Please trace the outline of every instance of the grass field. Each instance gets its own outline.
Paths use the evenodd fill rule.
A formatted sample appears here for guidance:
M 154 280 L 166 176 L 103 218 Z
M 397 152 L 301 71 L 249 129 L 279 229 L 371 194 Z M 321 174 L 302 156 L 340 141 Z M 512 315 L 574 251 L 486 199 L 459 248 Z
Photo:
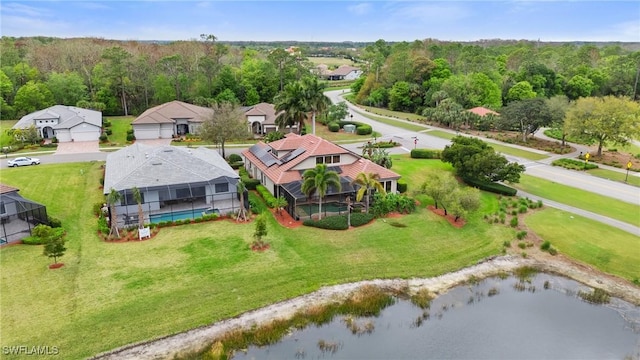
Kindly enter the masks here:
M 511 184 L 511 186 L 529 193 L 551 200 L 566 204 L 625 222 L 636 226 L 640 226 L 640 207 L 632 204 L 568 186 L 524 174 L 522 174 L 519 184 Z
M 563 254 L 582 262 L 590 264 L 605 272 L 623 277 L 630 280 L 640 279 L 640 250 L 640 241 L 638 237 L 621 230 L 595 222 L 586 218 L 555 209 L 546 209 L 545 211 L 537 212 L 525 218 L 526 225 L 544 239 L 549 241 Z
M 0 291 L 2 346 L 21 344 L 46 344 L 59 347 L 61 358 L 70 359 L 82 358 L 126 344 L 182 331 L 236 315 L 248 310 L 315 290 L 325 285 L 382 277 L 429 277 L 470 265 L 485 257 L 500 253 L 502 242 L 514 238 L 514 229 L 486 224 L 479 213 L 470 218 L 466 227 L 459 230 L 425 209 L 397 220 L 407 226 L 399 229 L 382 220 L 355 230 L 339 233 L 304 227 L 290 230 L 282 228 L 270 217 L 266 239 L 272 248 L 263 254 L 248 250 L 255 224 L 239 224 L 229 221 L 221 221 L 166 228 L 150 241 L 123 243 L 106 243 L 98 240 L 96 219 L 91 215 L 92 204 L 103 201 L 99 184 L 102 163 L 89 163 L 44 165 L 3 173 L 3 182 L 20 187 L 22 195 L 46 205 L 50 214 L 61 219 L 67 232 L 67 251 L 61 260 L 66 266 L 56 270 L 48 270 L 50 260 L 42 255 L 42 247 L 21 245 L 0 249 L 2 268 Z M 491 196 L 483 199 L 485 209 L 495 208 L 497 200 Z M 415 171 L 416 165 L 405 165 L 406 171 Z
M 426 126 L 421 125 L 417 124 L 408 123 L 404 121 L 400 121 L 391 119 L 385 117 L 373 115 L 369 113 L 362 112 L 355 110 L 360 114 L 374 120 L 382 123 L 400 128 L 411 131 L 418 131 L 427 130 Z
M 127 130 L 131 129 L 131 122 L 136 118 L 133 116 L 115 116 L 113 117 L 106 117 L 111 123 L 112 136 L 111 134 L 108 138 L 108 143 L 102 144 L 100 145 L 104 147 L 115 146 L 125 146 L 129 144 L 126 140 Z
M 629 172 L 628 178 L 626 174 L 627 173 L 623 173 L 606 169 L 599 168 L 597 169 L 587 170 L 586 172 L 594 176 L 615 181 L 624 182 L 628 183 L 628 184 L 636 186 L 640 186 L 640 176 L 635 172 Z
M 349 59 L 346 59 L 338 57 L 308 57 L 307 59 L 315 65 L 324 64 L 331 68 L 332 67 L 337 67 L 341 65 L 354 65 L 353 61 Z

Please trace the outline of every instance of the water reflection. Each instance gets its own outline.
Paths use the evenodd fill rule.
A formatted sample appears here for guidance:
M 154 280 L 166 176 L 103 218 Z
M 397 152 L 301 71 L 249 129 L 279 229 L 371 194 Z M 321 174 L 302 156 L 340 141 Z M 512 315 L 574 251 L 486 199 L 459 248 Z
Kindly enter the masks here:
M 490 278 L 471 285 L 459 286 L 436 298 L 427 306 L 420 308 L 405 300 L 399 300 L 375 318 L 340 317 L 326 325 L 295 331 L 278 343 L 267 347 L 251 347 L 245 352 L 237 352 L 233 359 L 626 359 L 638 359 L 640 355 L 640 308 L 615 298 L 605 305 L 593 305 L 577 297 L 577 292 L 589 289 L 569 279 L 545 274 L 538 274 L 525 281 L 512 277 L 504 279 Z

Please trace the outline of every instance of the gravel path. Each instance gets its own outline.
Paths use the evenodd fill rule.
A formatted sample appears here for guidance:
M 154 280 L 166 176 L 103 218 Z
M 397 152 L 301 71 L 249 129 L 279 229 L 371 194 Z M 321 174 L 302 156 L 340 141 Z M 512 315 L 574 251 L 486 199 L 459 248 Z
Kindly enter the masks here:
M 246 329 L 268 323 L 274 320 L 292 317 L 297 312 L 309 306 L 344 300 L 352 293 L 364 285 L 372 285 L 391 290 L 400 290 L 408 288 L 413 291 L 424 288 L 435 294 L 440 294 L 464 282 L 472 275 L 478 278 L 493 276 L 501 272 L 509 272 L 523 266 L 531 266 L 543 271 L 564 275 L 588 286 L 602 288 L 615 296 L 640 306 L 640 289 L 625 281 L 615 277 L 600 273 L 586 266 L 569 262 L 560 257 L 523 258 L 518 256 L 505 256 L 488 260 L 458 271 L 427 279 L 410 279 L 376 280 L 345 284 L 322 288 L 315 292 L 248 312 L 234 318 L 225 320 L 208 326 L 150 341 L 126 346 L 97 356 L 92 359 L 161 359 L 172 358 L 177 355 L 198 350 L 229 331 L 240 328 Z

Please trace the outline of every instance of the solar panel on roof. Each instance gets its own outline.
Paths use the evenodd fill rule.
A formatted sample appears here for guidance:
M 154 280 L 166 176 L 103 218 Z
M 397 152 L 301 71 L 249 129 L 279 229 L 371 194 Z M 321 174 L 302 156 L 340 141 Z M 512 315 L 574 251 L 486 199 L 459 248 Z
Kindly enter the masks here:
M 286 163 L 294 159 L 306 151 L 306 149 L 302 148 L 298 148 L 286 155 L 281 159 L 282 163 Z
M 256 144 L 249 149 L 250 152 L 259 159 L 262 163 L 268 167 L 269 167 L 275 164 L 281 164 L 281 162 L 265 149 Z

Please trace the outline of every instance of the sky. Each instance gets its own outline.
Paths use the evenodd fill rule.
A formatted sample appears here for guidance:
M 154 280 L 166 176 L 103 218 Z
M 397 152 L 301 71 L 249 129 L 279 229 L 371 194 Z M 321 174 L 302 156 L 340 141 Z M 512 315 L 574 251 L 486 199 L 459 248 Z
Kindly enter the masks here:
M 609 41 L 640 42 L 640 1 L 565 1 L 543 0 L 517 1 L 354 1 L 304 1 L 241 1 L 165 1 L 151 0 L 129 1 L 67 1 L 63 0 L 31 1 L 1 0 L 0 5 L 0 32 L 2 36 L 45 36 L 65 38 L 80 37 L 92 37 L 121 40 L 185 40 L 198 39 L 201 34 L 212 34 L 222 41 L 328 41 L 332 42 L 355 41 L 411 41 L 429 38 L 453 41 L 471 41 L 483 39 L 502 39 L 554 41 Z

